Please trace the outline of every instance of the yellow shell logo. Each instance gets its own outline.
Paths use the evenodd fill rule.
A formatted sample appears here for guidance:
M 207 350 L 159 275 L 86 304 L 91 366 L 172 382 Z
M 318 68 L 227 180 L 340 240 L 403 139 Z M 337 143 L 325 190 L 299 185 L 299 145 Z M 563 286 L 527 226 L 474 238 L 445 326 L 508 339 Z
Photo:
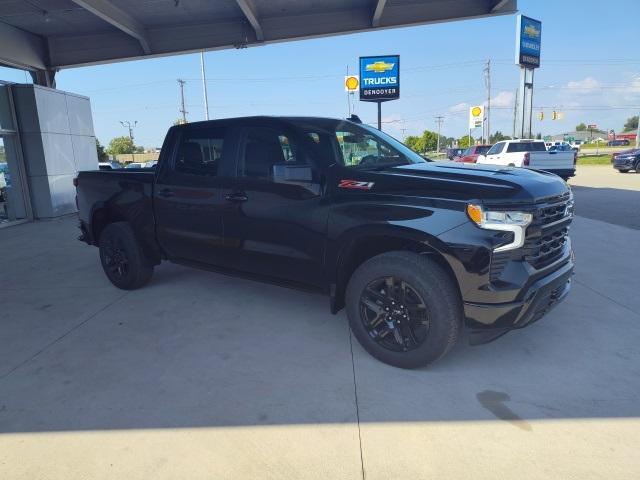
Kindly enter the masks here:
M 350 76 L 345 79 L 345 85 L 348 90 L 355 90 L 359 87 L 359 82 L 357 77 Z
M 482 111 L 480 107 L 478 106 L 476 106 L 472 108 L 471 112 L 474 117 L 477 117 L 481 115 Z

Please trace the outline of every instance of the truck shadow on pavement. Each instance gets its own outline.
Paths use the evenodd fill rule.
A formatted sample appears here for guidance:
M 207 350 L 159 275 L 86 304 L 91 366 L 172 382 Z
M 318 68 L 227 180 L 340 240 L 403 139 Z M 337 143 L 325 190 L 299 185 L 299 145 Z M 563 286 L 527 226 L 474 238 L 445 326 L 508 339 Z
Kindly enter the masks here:
M 572 191 L 574 192 L 577 215 L 583 216 L 592 219 L 640 230 L 640 209 L 637 208 L 640 203 L 640 175 L 636 174 L 628 174 L 637 176 L 638 184 L 638 191 L 614 188 L 603 188 L 579 186 L 571 186 Z
M 96 252 L 80 245 L 69 248 L 67 261 L 60 261 L 61 277 L 37 269 L 40 260 L 23 260 L 24 282 L 4 291 L 0 325 L 0 433 L 53 431 L 376 422 L 439 422 L 501 419 L 526 432 L 531 428 L 529 419 L 640 417 L 639 391 L 636 380 L 640 373 L 640 317 L 630 310 L 582 285 L 579 269 L 569 298 L 538 323 L 484 346 L 468 347 L 463 340 L 442 360 L 428 368 L 408 371 L 387 366 L 370 357 L 350 335 L 344 312 L 331 316 L 327 297 L 171 265 L 161 265 L 149 287 L 126 293 L 109 286 L 98 266 Z M 75 278 L 62 267 L 73 258 L 83 278 Z

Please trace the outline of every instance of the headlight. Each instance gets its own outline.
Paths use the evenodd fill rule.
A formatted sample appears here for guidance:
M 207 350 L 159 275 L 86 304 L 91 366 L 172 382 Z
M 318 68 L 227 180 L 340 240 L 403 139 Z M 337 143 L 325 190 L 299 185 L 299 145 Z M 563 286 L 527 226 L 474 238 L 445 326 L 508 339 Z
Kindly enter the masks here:
M 521 248 L 524 244 L 526 228 L 532 221 L 533 217 L 531 213 L 515 211 L 492 211 L 484 210 L 480 205 L 468 204 L 467 209 L 467 213 L 470 219 L 480 228 L 491 230 L 511 232 L 514 236 L 513 241 L 494 249 L 494 252 L 508 251 Z

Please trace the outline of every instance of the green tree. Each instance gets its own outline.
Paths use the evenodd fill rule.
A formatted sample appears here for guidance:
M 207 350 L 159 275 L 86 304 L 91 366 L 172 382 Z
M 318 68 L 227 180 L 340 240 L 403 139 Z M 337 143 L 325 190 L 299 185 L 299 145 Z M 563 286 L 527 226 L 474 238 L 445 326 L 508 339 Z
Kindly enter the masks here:
M 587 125 L 584 123 L 580 123 L 575 127 L 576 131 L 586 131 L 587 129 Z
M 106 152 L 105 151 L 104 146 L 102 146 L 97 138 L 96 139 L 96 146 L 97 154 L 99 162 L 103 162 L 108 160 L 108 156 Z
M 511 137 L 504 135 L 501 131 L 497 131 L 492 135 L 490 136 L 489 143 L 492 144 L 505 140 L 507 140 L 511 139 Z
M 120 137 L 116 137 L 111 140 L 107 149 L 107 153 L 111 155 L 125 154 L 129 154 L 134 153 L 135 147 L 130 137 L 126 136 L 122 136 Z
M 474 141 L 473 137 L 469 137 L 469 134 L 458 139 L 458 144 L 459 148 L 467 148 L 473 144 L 475 144 L 475 139 Z
M 405 145 L 413 150 L 418 153 L 425 153 L 424 142 L 422 137 L 416 136 L 407 136 L 404 141 Z
M 624 125 L 624 130 L 627 131 L 633 130 L 637 130 L 639 121 L 639 119 L 638 115 L 628 118 Z
M 425 151 L 435 151 L 437 147 L 438 137 L 437 133 L 431 131 L 425 130 L 422 135 L 421 139 L 422 138 L 424 143 Z

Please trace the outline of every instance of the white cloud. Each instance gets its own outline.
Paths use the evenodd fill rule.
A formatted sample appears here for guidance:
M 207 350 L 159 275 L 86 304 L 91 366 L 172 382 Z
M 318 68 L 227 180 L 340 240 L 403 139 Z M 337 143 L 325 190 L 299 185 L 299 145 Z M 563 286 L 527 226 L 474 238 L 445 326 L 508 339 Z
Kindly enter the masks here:
M 458 113 L 463 112 L 468 110 L 470 106 L 469 104 L 465 102 L 461 102 L 449 108 L 448 111 L 452 113 Z
M 500 107 L 513 107 L 515 99 L 515 93 L 512 91 L 500 91 L 495 97 L 491 98 L 491 106 Z
M 593 91 L 600 87 L 600 82 L 592 77 L 586 77 L 585 79 L 577 81 L 571 81 L 566 84 L 566 88 L 574 90 L 580 90 L 581 93 L 585 93 Z

